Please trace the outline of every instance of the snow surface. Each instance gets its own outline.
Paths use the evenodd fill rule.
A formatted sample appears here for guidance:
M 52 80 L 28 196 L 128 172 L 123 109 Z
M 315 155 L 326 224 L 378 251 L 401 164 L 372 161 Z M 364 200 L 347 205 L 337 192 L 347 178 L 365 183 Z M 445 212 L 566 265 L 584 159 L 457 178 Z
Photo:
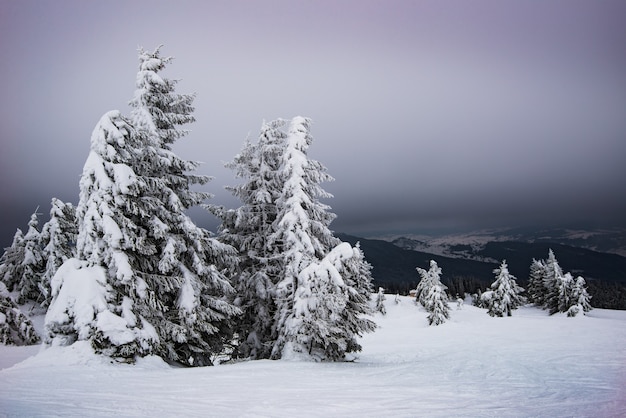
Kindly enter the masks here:
M 180 368 L 169 366 L 157 357 L 143 358 L 136 365 L 112 364 L 108 358 L 96 356 L 83 341 L 68 347 L 0 347 L 0 416 L 115 416 L 258 417 L 331 416 L 364 417 L 398 416 L 453 417 L 622 417 L 626 416 L 626 312 L 596 309 L 587 315 L 569 319 L 563 314 L 548 316 L 546 311 L 524 306 L 507 318 L 491 318 L 485 311 L 466 304 L 459 310 L 451 308 L 451 320 L 437 327 L 427 327 L 426 312 L 407 297 L 399 297 L 399 304 L 388 294 L 385 316 L 378 314 L 374 317 L 380 328 L 362 339 L 363 351 L 355 362 L 331 363 L 262 360 L 200 368 Z

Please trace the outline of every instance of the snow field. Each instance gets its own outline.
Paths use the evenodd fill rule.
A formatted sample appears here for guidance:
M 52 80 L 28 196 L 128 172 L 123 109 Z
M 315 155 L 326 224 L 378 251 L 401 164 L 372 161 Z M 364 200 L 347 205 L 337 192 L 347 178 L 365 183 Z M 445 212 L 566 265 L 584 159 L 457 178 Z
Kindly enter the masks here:
M 68 347 L 0 347 L 0 400 L 0 416 L 80 416 L 295 417 L 378 417 L 382 416 L 469 417 L 626 417 L 626 312 L 595 309 L 585 317 L 568 318 L 563 314 L 548 316 L 546 312 L 532 307 L 519 308 L 508 318 L 492 318 L 485 311 L 466 304 L 459 310 L 451 303 L 451 320 L 437 327 L 427 325 L 426 312 L 407 297 L 400 297 L 400 304 L 394 304 L 395 295 L 387 295 L 385 316 L 378 314 L 374 317 L 380 328 L 362 339 L 363 351 L 354 362 L 322 363 L 295 361 L 253 361 L 202 368 L 175 368 L 154 357 L 142 359 L 135 365 L 111 364 L 110 359 L 94 355 L 84 342 Z M 19 359 L 18 351 L 27 359 L 11 367 L 11 363 Z

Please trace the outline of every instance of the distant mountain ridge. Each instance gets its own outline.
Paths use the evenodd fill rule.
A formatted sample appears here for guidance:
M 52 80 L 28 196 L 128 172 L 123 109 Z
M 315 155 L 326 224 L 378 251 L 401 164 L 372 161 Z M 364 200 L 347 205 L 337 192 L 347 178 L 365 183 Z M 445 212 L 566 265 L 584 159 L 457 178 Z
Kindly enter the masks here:
M 531 243 L 552 243 L 587 249 L 603 253 L 617 254 L 626 257 L 626 228 L 601 228 L 593 229 L 571 228 L 546 228 L 542 229 L 528 228 L 508 228 L 506 229 L 493 229 L 481 230 L 468 233 L 435 236 L 408 234 L 384 236 L 379 238 L 393 243 L 403 248 L 458 258 L 479 258 L 478 253 L 487 243 L 494 242 L 509 241 Z

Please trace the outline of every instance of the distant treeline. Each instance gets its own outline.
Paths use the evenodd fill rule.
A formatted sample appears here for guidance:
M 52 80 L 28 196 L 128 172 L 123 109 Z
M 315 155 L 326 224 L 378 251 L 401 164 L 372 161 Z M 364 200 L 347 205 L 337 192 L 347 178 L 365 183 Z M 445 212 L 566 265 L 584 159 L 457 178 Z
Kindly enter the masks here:
M 527 286 L 530 266 L 533 259 L 543 258 L 550 248 L 554 250 L 564 268 L 582 276 L 586 279 L 592 307 L 601 308 L 626 310 L 626 258 L 614 254 L 602 253 L 555 243 L 494 242 L 486 245 L 478 255 L 498 260 L 506 259 L 511 272 L 522 287 Z M 441 282 L 448 286 L 448 294 L 453 297 L 467 293 L 472 294 L 485 291 L 493 281 L 493 269 L 497 268 L 497 263 L 493 263 L 440 256 L 422 252 L 403 249 L 387 241 L 360 238 L 342 234 L 337 234 L 345 241 L 353 243 L 360 242 L 366 259 L 373 267 L 374 284 L 384 288 L 387 293 L 398 293 L 405 296 L 418 285 L 419 279 L 416 267 L 427 267 L 430 259 L 436 260 L 443 270 Z

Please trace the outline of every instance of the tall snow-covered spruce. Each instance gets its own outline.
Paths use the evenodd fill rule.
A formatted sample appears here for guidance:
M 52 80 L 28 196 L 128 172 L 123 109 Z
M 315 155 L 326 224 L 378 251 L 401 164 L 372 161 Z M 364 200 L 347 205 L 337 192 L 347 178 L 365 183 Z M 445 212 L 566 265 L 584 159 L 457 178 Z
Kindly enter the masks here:
M 559 294 L 562 287 L 562 282 L 564 275 L 563 271 L 559 264 L 553 251 L 549 249 L 548 258 L 543 262 L 544 266 L 543 282 L 545 294 L 543 300 L 544 304 L 542 305 L 552 314 L 559 312 Z
M 243 180 L 242 184 L 226 188 L 243 203 L 238 209 L 231 209 L 215 206 L 208 207 L 222 222 L 220 229 L 220 239 L 238 250 L 240 259 L 239 270 L 233 277 L 232 282 L 236 292 L 234 302 L 243 312 L 235 321 L 235 329 L 239 342 L 235 355 L 242 358 L 261 359 L 270 357 L 275 335 L 274 321 L 275 307 L 275 287 L 281 276 L 283 268 L 277 249 L 269 247 L 269 238 L 273 233 L 278 210 L 276 202 L 283 188 L 283 183 L 279 174 L 285 142 L 287 136 L 283 129 L 287 121 L 280 119 L 262 125 L 260 134 L 257 142 L 246 141 L 243 150 L 226 166 L 235 171 L 235 176 Z
M 544 277 L 546 270 L 545 262 L 533 259 L 530 268 L 530 273 L 528 282 L 527 295 L 528 301 L 542 308 L 545 302 L 546 292 L 544 281 Z
M 186 133 L 176 127 L 194 120 L 191 114 L 193 96 L 175 94 L 175 82 L 161 77 L 159 73 L 172 58 L 161 58 L 158 49 L 152 53 L 139 51 L 140 68 L 137 78 L 137 91 L 131 103 L 133 109 L 130 119 L 115 111 L 105 114 L 93 131 L 90 153 L 81 178 L 77 217 L 79 228 L 77 243 L 77 259 L 66 260 L 52 280 L 53 301 L 46 317 L 48 340 L 70 343 L 78 339 L 91 341 L 96 351 L 131 361 L 137 356 L 156 354 L 168 360 L 195 366 L 212 364 L 212 358 L 223 350 L 225 344 L 231 340 L 230 319 L 239 311 L 224 299 L 232 290 L 224 273 L 237 262 L 234 249 L 211 238 L 209 232 L 195 225 L 184 211 L 204 201 L 208 194 L 190 190 L 191 185 L 205 183 L 209 178 L 189 174 L 198 164 L 179 158 L 171 149 L 171 145 Z
M 257 143 L 247 143 L 242 151 L 229 165 L 245 183 L 229 188 L 242 202 L 242 206 L 234 210 L 211 208 L 222 220 L 220 239 L 237 247 L 242 260 L 241 269 L 234 281 L 237 292 L 236 303 L 244 312 L 237 329 L 240 340 L 240 356 L 254 358 L 284 358 L 296 355 L 321 360 L 342 360 L 347 353 L 361 350 L 356 337 L 374 329 L 374 323 L 363 316 L 371 312 L 368 303 L 371 291 L 371 267 L 367 264 L 359 247 L 352 247 L 333 236 L 329 226 L 335 216 L 319 199 L 332 197 L 320 187 L 320 183 L 333 180 L 322 164 L 308 158 L 307 151 L 312 141 L 309 118 L 295 117 L 289 122 L 282 120 L 264 123 Z
M 70 344 L 77 340 L 90 340 L 95 349 L 115 357 L 131 358 L 135 356 L 152 353 L 158 339 L 153 327 L 142 318 L 135 315 L 132 300 L 126 289 L 146 288 L 137 284 L 141 280 L 134 269 L 138 255 L 136 251 L 137 236 L 142 232 L 131 209 L 140 194 L 141 180 L 132 169 L 133 163 L 139 152 L 137 138 L 128 122 L 117 110 L 105 114 L 96 125 L 91 138 L 91 150 L 84 166 L 80 184 L 79 203 L 76 210 L 77 222 L 79 226 L 77 241 L 77 259 L 72 258 L 64 262 L 51 281 L 52 302 L 46 316 L 47 340 L 63 344 Z
M 320 183 L 333 180 L 322 164 L 307 157 L 308 149 L 313 140 L 310 134 L 311 119 L 298 116 L 292 119 L 289 126 L 279 174 L 284 186 L 276 201 L 278 210 L 273 233 L 270 239 L 270 247 L 279 253 L 284 269 L 276 291 L 276 339 L 272 353 L 273 358 L 296 355 L 303 355 L 320 360 L 339 360 L 348 352 L 361 348 L 345 342 L 354 338 L 355 329 L 346 323 L 337 323 L 337 313 L 346 310 L 348 291 L 346 284 L 333 270 L 342 270 L 338 264 L 351 258 L 345 256 L 345 247 L 338 238 L 334 237 L 329 225 L 336 216 L 329 211 L 330 207 L 318 199 L 333 197 L 321 188 Z M 357 333 L 373 329 L 372 321 L 366 320 L 356 329 Z M 364 312 L 370 311 L 366 303 L 358 307 Z
M 138 170 L 149 186 L 148 194 L 142 199 L 147 205 L 145 220 L 149 244 L 156 244 L 156 251 L 144 256 L 142 269 L 155 292 L 164 292 L 165 314 L 154 318 L 162 341 L 160 351 L 162 356 L 190 365 L 211 364 L 210 356 L 223 350 L 224 344 L 230 343 L 232 334 L 231 318 L 241 312 L 224 298 L 233 291 L 228 279 L 237 262 L 235 249 L 211 237 L 209 232 L 195 225 L 184 211 L 202 203 L 212 195 L 190 189 L 194 184 L 204 184 L 209 181 L 209 177 L 190 174 L 200 166 L 198 162 L 185 160 L 176 155 L 170 147 L 189 132 L 178 127 L 196 120 L 192 116 L 194 95 L 175 93 L 177 81 L 163 77 L 159 73 L 172 61 L 172 57 L 162 57 L 158 48 L 153 52 L 139 50 L 139 71 L 137 75 L 137 89 L 131 103 L 131 122 L 142 136 L 143 146 Z M 162 283 L 172 280 L 173 286 Z

